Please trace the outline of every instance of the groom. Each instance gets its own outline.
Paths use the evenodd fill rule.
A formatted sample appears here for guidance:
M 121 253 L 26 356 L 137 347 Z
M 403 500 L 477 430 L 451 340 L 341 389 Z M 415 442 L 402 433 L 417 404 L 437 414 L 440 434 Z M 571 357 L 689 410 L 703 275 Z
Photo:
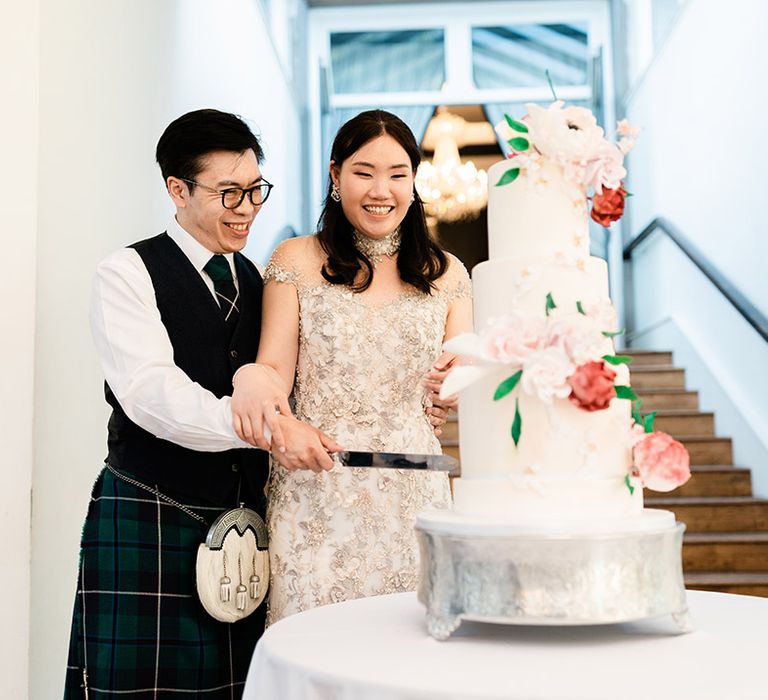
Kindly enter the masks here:
M 233 375 L 240 366 L 254 361 L 259 343 L 262 281 L 257 269 L 242 253 L 254 221 L 273 188 L 261 175 L 262 146 L 246 124 L 235 115 L 208 109 L 187 113 L 170 124 L 158 142 L 156 156 L 176 212 L 164 233 L 134 244 L 107 257 L 97 269 L 91 302 L 92 332 L 106 381 L 105 396 L 111 407 L 106 464 L 95 483 L 83 532 L 79 573 L 64 698 L 180 696 L 214 698 L 240 697 L 254 646 L 264 628 L 263 609 L 232 625 L 210 619 L 197 599 L 195 587 L 195 553 L 217 515 L 242 503 L 263 514 L 269 454 L 242 441 L 233 431 L 230 404 Z M 319 431 L 270 409 L 273 443 L 261 441 L 287 469 L 331 469 L 329 453 L 341 448 Z

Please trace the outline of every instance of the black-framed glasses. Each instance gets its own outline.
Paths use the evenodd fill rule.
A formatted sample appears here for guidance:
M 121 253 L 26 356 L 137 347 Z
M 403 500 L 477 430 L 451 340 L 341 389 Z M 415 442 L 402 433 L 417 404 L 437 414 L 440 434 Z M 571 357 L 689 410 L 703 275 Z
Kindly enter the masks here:
M 240 207 L 247 193 L 250 203 L 254 206 L 262 206 L 267 199 L 274 185 L 264 180 L 258 184 L 248 188 L 233 187 L 220 190 L 205 185 L 196 181 L 179 177 L 183 181 L 189 183 L 220 195 L 221 197 L 222 206 L 227 209 L 235 209 Z

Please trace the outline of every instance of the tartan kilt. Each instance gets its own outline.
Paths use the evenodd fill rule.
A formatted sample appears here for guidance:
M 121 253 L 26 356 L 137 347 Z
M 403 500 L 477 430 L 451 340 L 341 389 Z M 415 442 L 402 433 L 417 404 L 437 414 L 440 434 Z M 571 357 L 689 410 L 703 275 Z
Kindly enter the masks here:
M 195 565 L 198 546 L 204 539 L 209 527 L 151 493 L 118 478 L 105 468 L 95 482 L 82 536 L 78 582 L 74 608 L 64 696 L 66 700 L 86 699 L 86 676 L 88 700 L 100 698 L 202 698 L 206 700 L 240 699 L 255 644 L 263 632 L 265 604 L 245 619 L 232 624 L 218 622 L 207 614 L 198 599 L 195 583 Z M 211 523 L 227 508 L 180 498 L 176 499 Z M 243 502 L 262 513 L 261 503 L 249 494 L 242 494 Z

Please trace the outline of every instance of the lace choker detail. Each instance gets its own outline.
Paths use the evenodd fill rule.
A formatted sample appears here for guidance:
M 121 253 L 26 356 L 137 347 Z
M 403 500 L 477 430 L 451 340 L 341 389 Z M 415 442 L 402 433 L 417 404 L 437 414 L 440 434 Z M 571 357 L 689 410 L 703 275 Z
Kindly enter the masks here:
M 369 259 L 375 268 L 382 260 L 384 256 L 390 256 L 395 254 L 400 250 L 401 239 L 400 228 L 398 227 L 390 234 L 380 239 L 371 238 L 353 229 L 353 235 L 355 247 Z

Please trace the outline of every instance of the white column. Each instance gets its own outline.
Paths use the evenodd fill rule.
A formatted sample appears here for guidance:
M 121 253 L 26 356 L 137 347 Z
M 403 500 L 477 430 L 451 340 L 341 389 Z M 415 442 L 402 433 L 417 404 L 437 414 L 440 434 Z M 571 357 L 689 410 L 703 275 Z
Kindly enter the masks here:
M 3 166 L 0 170 L 0 206 L 3 212 L 2 231 L 3 266 L 0 275 L 0 413 L 0 438 L 3 487 L 0 493 L 0 559 L 3 563 L 0 587 L 0 611 L 4 632 L 0 637 L 0 698 L 26 698 L 29 662 L 30 540 L 30 504 L 33 461 L 33 420 L 36 242 L 38 193 L 39 0 L 6 5 L 0 27 L 0 65 L 7 67 L 0 75 L 0 91 L 3 107 L 0 113 L 0 151 L 3 155 Z

